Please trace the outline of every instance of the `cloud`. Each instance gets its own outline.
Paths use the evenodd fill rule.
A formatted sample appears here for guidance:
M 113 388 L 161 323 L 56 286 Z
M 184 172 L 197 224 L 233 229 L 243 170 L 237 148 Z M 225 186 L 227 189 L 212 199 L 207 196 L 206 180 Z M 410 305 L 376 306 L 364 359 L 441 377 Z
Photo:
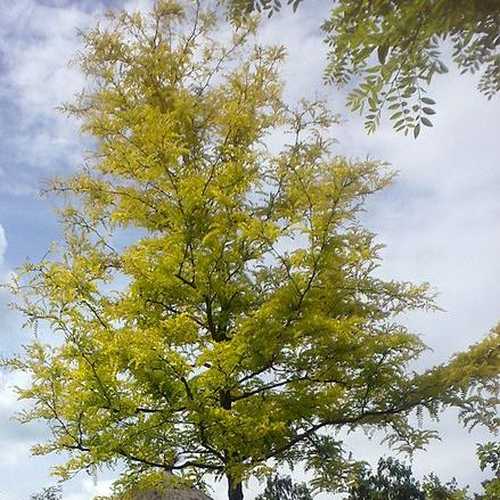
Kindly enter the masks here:
M 5 231 L 2 225 L 0 223 L 0 318 L 4 324 L 3 327 L 7 323 L 7 319 L 9 316 L 9 312 L 7 307 L 8 297 L 7 291 L 3 287 L 8 280 L 10 276 L 10 272 L 7 268 L 6 260 L 7 242 Z M 2 350 L 0 346 L 0 353 L 2 353 Z M 2 326 L 0 322 L 0 329 Z
M 500 317 L 500 287 L 496 277 L 500 271 L 500 264 L 497 258 L 500 248 L 498 225 L 500 218 L 500 200 L 497 193 L 500 171 L 498 163 L 499 147 L 496 131 L 500 109 L 498 100 L 489 102 L 474 90 L 475 80 L 452 73 L 437 82 L 432 90 L 440 111 L 435 120 L 435 127 L 418 140 L 397 136 L 387 124 L 373 136 L 365 136 L 359 120 L 340 130 L 340 147 L 347 155 L 351 151 L 354 156 L 367 155 L 389 161 L 400 173 L 393 186 L 369 201 L 365 222 L 379 235 L 379 240 L 386 244 L 382 269 L 384 276 L 419 281 L 428 281 L 439 291 L 438 304 L 446 310 L 439 314 L 416 315 L 412 320 L 416 328 L 424 333 L 426 341 L 436 350 L 435 360 L 482 338 Z M 480 133 L 474 123 L 481 123 Z
M 4 265 L 5 251 L 6 253 L 7 245 L 7 241 L 5 233 L 5 231 L 2 225 L 0 225 L 0 268 Z
M 29 378 L 25 375 L 19 372 L 13 373 L 0 372 L 0 441 L 3 445 L 0 451 L 0 466 L 20 464 L 29 453 L 31 446 L 37 442 L 44 439 L 47 435 L 46 430 L 42 425 L 36 424 L 21 426 L 14 418 L 17 413 L 28 406 L 19 401 L 17 397 L 16 387 L 26 387 L 29 383 Z
M 79 492 L 69 493 L 64 495 L 64 500 L 87 500 L 96 496 L 101 495 L 109 495 L 111 492 L 112 481 L 109 480 L 105 481 L 95 481 L 90 478 L 84 478 L 79 481 Z
M 78 123 L 62 115 L 57 109 L 62 103 L 72 100 L 77 91 L 83 87 L 84 80 L 77 68 L 68 66 L 68 60 L 74 56 L 79 45 L 75 30 L 86 26 L 94 20 L 92 16 L 73 5 L 66 8 L 24 0 L 3 6 L 0 22 L 0 57 L 2 69 L 0 79 L 0 139 L 5 146 L 0 154 L 0 170 L 2 177 L 1 192 L 26 196 L 38 189 L 39 177 L 76 167 L 80 162 L 85 143 L 78 136 Z
M 45 460 L 40 459 L 38 463 L 30 461 L 30 449 L 36 443 L 44 440 L 47 435 L 46 429 L 40 424 L 21 425 L 13 418 L 25 405 L 17 401 L 16 386 L 26 386 L 28 378 L 20 373 L 7 373 L 0 370 L 0 441 L 2 445 L 0 449 L 0 499 L 5 500 L 18 500 L 26 498 L 33 492 L 34 484 L 48 484 L 47 474 L 49 470 Z M 22 468 L 30 478 L 29 482 L 19 480 L 19 472 Z

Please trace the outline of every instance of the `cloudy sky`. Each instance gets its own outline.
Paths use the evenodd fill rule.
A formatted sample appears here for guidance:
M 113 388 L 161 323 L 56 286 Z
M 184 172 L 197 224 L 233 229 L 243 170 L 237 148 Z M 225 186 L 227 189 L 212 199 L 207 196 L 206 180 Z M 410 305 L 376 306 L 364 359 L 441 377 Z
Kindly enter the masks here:
M 399 279 L 429 282 L 439 291 L 439 303 L 444 312 L 411 315 L 407 320 L 433 350 L 424 355 L 423 366 L 445 360 L 449 355 L 482 338 L 500 317 L 500 164 L 500 98 L 488 102 L 477 91 L 475 77 L 458 77 L 454 70 L 434 83 L 433 95 L 439 106 L 434 128 L 422 134 L 418 141 L 394 134 L 389 126 L 384 126 L 373 136 L 365 136 L 360 119 L 346 112 L 340 91 L 322 88 L 321 77 L 325 52 L 317 26 L 326 15 L 329 2 L 308 0 L 296 15 L 283 14 L 264 24 L 261 39 L 287 45 L 290 56 L 282 74 L 287 82 L 287 97 L 291 100 L 304 96 L 324 96 L 346 121 L 332 132 L 338 140 L 337 152 L 353 157 L 372 157 L 390 162 L 400 173 L 393 186 L 369 202 L 366 223 L 386 246 L 382 274 Z M 0 0 L 0 215 L 0 282 L 27 258 L 40 259 L 52 241 L 60 237 L 50 202 L 37 196 L 42 181 L 56 174 L 67 173 L 79 166 L 87 144 L 78 133 L 78 125 L 57 112 L 55 108 L 72 97 L 84 84 L 77 69 L 66 64 L 78 48 L 77 29 L 92 25 L 105 7 L 145 8 L 149 1 L 92 0 Z M 26 500 L 30 494 L 52 483 L 47 471 L 58 459 L 31 457 L 28 448 L 46 434 L 43 426 L 21 426 L 11 420 L 14 410 L 19 408 L 11 387 L 24 382 L 22 374 L 0 373 L 0 500 Z M 444 438 L 414 458 L 414 468 L 418 475 L 435 472 L 446 480 L 455 475 L 460 482 L 477 488 L 483 476 L 474 457 L 475 443 L 488 437 L 479 432 L 468 435 L 456 422 L 456 416 L 449 413 L 437 427 Z M 5 307 L 9 298 L 0 290 L 0 354 L 14 353 L 30 334 L 21 330 L 21 320 Z M 84 500 L 105 492 L 114 475 L 102 473 L 97 482 L 85 475 L 78 476 L 64 487 L 64 500 Z M 349 444 L 357 455 L 374 461 L 387 450 L 359 435 L 349 437 Z M 214 497 L 223 499 L 223 484 L 214 489 Z M 248 490 L 255 494 L 257 486 L 251 483 Z

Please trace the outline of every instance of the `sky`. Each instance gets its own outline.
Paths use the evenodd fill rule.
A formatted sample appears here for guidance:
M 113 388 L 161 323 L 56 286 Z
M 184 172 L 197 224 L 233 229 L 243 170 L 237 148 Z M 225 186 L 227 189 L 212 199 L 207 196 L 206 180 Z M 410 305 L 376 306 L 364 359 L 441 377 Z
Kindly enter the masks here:
M 400 280 L 427 281 L 436 289 L 442 312 L 409 314 L 407 322 L 431 348 L 420 363 L 424 367 L 446 360 L 452 354 L 481 339 L 500 318 L 500 193 L 500 97 L 488 101 L 476 91 L 477 78 L 468 76 L 459 77 L 453 66 L 449 74 L 435 80 L 432 91 L 438 113 L 432 130 L 424 130 L 418 140 L 395 134 L 386 122 L 374 135 L 366 136 L 360 118 L 349 113 L 344 106 L 345 93 L 322 85 L 325 49 L 318 27 L 327 14 L 329 2 L 310 0 L 304 3 L 295 15 L 285 12 L 262 24 L 261 41 L 287 45 L 289 56 L 283 70 L 287 99 L 322 96 L 344 119 L 331 133 L 338 141 L 336 152 L 354 158 L 373 158 L 389 162 L 400 173 L 392 186 L 369 201 L 363 220 L 384 245 L 382 275 Z M 0 0 L 0 189 L 0 281 L 4 281 L 27 258 L 40 259 L 53 241 L 60 237 L 52 202 L 38 195 L 43 182 L 55 175 L 70 173 L 80 166 L 90 141 L 79 134 L 77 123 L 57 111 L 57 106 L 72 99 L 85 83 L 77 67 L 67 64 L 79 48 L 77 29 L 93 25 L 105 7 L 146 8 L 150 1 Z M 54 483 L 47 473 L 60 457 L 31 457 L 29 447 L 47 435 L 42 425 L 22 426 L 11 418 L 20 407 L 12 387 L 26 382 L 24 375 L 0 372 L 0 500 L 26 500 L 30 494 Z M 433 471 L 446 480 L 456 476 L 460 484 L 469 484 L 476 490 L 483 477 L 475 457 L 475 444 L 489 437 L 479 430 L 469 434 L 457 424 L 456 415 L 449 411 L 436 426 L 443 438 L 413 458 L 413 467 L 419 477 Z M 0 289 L 0 355 L 16 352 L 31 334 L 21 328 L 22 319 L 7 308 L 8 296 Z M 81 474 L 64 486 L 64 500 L 86 500 L 108 491 L 114 473 L 104 472 L 93 478 Z M 348 444 L 354 454 L 374 462 L 389 451 L 361 434 L 348 436 Z M 213 498 L 223 500 L 224 484 L 214 486 Z M 250 498 L 258 491 L 259 485 L 253 482 L 246 487 Z

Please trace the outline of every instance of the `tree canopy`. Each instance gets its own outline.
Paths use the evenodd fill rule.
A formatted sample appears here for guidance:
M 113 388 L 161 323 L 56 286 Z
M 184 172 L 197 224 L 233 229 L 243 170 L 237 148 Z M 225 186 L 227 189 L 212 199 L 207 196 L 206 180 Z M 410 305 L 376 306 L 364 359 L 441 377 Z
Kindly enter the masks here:
M 60 486 L 53 486 L 45 488 L 40 492 L 34 494 L 30 496 L 30 500 L 62 500 L 62 490 Z
M 278 464 L 302 462 L 314 475 L 314 488 L 343 491 L 361 465 L 349 458 L 335 432 L 345 429 L 383 430 L 389 443 L 405 451 L 424 446 L 436 433 L 416 424 L 413 416 L 426 410 L 434 416 L 449 405 L 460 407 L 465 423 L 495 426 L 497 417 L 486 395 L 494 393 L 498 368 L 498 329 L 450 362 L 421 373 L 412 372 L 409 364 L 423 353 L 424 343 L 400 321 L 402 312 L 435 308 L 428 286 L 380 279 L 376 274 L 381 246 L 359 220 L 365 198 L 389 185 L 393 174 L 376 161 L 353 161 L 334 155 L 329 127 L 336 121 L 321 102 L 284 103 L 278 69 L 285 55 L 282 48 L 256 46 L 251 38 L 256 26 L 252 20 L 232 33 L 223 30 L 217 15 L 194 4 L 162 0 L 148 14 L 111 12 L 104 22 L 84 34 L 80 64 L 90 82 L 77 101 L 64 109 L 82 120 L 82 130 L 94 138 L 96 151 L 73 177 L 55 179 L 47 191 L 62 194 L 65 206 L 59 211 L 65 240 L 40 262 L 28 263 L 11 287 L 18 296 L 17 305 L 37 333 L 44 324 L 53 333 L 49 343 L 40 334 L 8 365 L 31 375 L 31 386 L 18 392 L 33 405 L 20 415 L 21 421 L 44 420 L 51 426 L 51 440 L 34 448 L 36 454 L 65 453 L 68 461 L 54 470 L 64 480 L 79 471 L 120 464 L 124 471 L 117 492 L 135 482 L 147 485 L 163 480 L 165 472 L 176 472 L 179 479 L 202 487 L 207 476 L 227 478 L 229 500 L 242 500 L 245 479 L 265 475 Z M 270 134 L 286 138 L 282 147 L 270 146 Z
M 444 61 L 448 58 L 448 47 L 451 48 L 451 58 L 462 73 L 480 73 L 478 88 L 489 100 L 500 91 L 500 0 L 336 0 L 329 18 L 321 25 L 329 49 L 325 72 L 325 81 L 338 86 L 354 85 L 347 98 L 350 110 L 364 112 L 367 132 L 373 132 L 379 124 L 383 111 L 387 110 L 396 131 L 407 133 L 411 130 L 416 138 L 423 127 L 432 127 L 431 116 L 435 114 L 435 100 L 427 94 L 434 76 L 449 71 Z M 271 14 L 282 9 L 280 0 L 229 0 L 230 11 L 233 16 L 254 11 L 266 11 Z M 290 0 L 294 11 L 302 4 L 305 10 L 309 4 L 301 0 Z
M 350 488 L 348 496 L 348 500 L 382 500 L 386 499 L 399 500 L 425 500 L 426 497 L 422 491 L 418 482 L 414 477 L 411 468 L 400 462 L 391 458 L 386 459 L 380 459 L 375 472 L 366 467 L 361 474 L 355 485 Z
M 497 440 L 496 442 L 488 442 L 478 446 L 478 454 L 481 470 L 489 469 L 494 474 L 493 478 L 488 479 L 482 482 L 482 485 L 485 491 L 484 497 L 478 497 L 487 500 L 490 498 L 496 498 L 500 497 L 500 444 Z
M 411 467 L 392 457 L 379 459 L 376 469 L 365 468 L 356 482 L 349 490 L 346 500 L 466 500 L 473 498 L 468 495 L 467 488 L 458 488 L 455 478 L 444 484 L 433 472 L 419 481 L 415 478 Z M 476 495 L 474 498 L 483 498 Z
M 256 497 L 256 500 L 313 500 L 313 495 L 305 483 L 294 484 L 290 477 L 285 477 L 276 475 L 267 479 L 264 492 Z
M 346 500 L 467 500 L 473 498 L 468 495 L 467 488 L 458 488 L 455 478 L 444 484 L 433 472 L 420 481 L 415 478 L 411 467 L 392 457 L 387 458 L 380 458 L 375 469 L 370 468 L 367 464 L 360 470 L 360 474 L 349 488 L 347 492 Z M 288 477 L 277 476 L 268 479 L 264 493 L 258 496 L 256 500 L 312 500 L 312 493 L 305 483 L 296 484 Z M 474 495 L 474 499 L 492 499 L 497 497 L 491 496 Z

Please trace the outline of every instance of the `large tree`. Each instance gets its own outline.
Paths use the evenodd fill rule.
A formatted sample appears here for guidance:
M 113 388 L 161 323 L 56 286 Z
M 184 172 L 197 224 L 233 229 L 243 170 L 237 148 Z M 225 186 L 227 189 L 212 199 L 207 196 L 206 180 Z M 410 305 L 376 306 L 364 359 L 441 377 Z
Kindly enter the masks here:
M 380 122 L 382 111 L 387 108 L 395 129 L 406 133 L 411 130 L 417 138 L 422 127 L 432 126 L 431 115 L 435 114 L 435 102 L 427 93 L 434 76 L 449 71 L 442 57 L 442 48 L 450 47 L 452 60 L 463 73 L 480 73 L 479 90 L 490 99 L 500 91 L 500 0 L 335 0 L 330 16 L 321 26 L 329 49 L 324 80 L 338 86 L 355 83 L 348 97 L 348 107 L 365 114 L 365 126 L 368 132 L 373 132 Z M 282 7 L 281 0 L 227 0 L 231 16 L 237 17 L 255 11 L 278 12 Z M 310 3 L 303 0 L 287 0 L 294 11 L 303 3 L 302 9 L 310 9 Z
M 10 365 L 31 375 L 31 386 L 19 391 L 33 406 L 21 415 L 22 421 L 45 420 L 53 431 L 51 441 L 35 448 L 35 453 L 67 452 L 67 462 L 54 470 L 64 479 L 81 470 L 121 464 L 123 489 L 136 480 L 145 484 L 163 480 L 165 470 L 200 486 L 206 476 L 227 477 L 229 500 L 243 499 L 243 481 L 281 463 L 303 462 L 316 476 L 316 486 L 343 489 L 359 466 L 346 456 L 334 433 L 345 428 L 383 429 L 392 444 L 410 448 L 423 446 L 434 433 L 413 425 L 412 412 L 427 409 L 433 416 L 450 404 L 461 406 L 465 420 L 494 425 L 495 413 L 477 390 L 493 389 L 498 368 L 497 335 L 493 334 L 449 363 L 416 375 L 407 366 L 425 350 L 422 341 L 398 320 L 405 311 L 434 307 L 426 286 L 382 280 L 376 276 L 380 246 L 357 219 L 365 198 L 385 187 L 393 176 L 375 161 L 355 162 L 332 155 L 329 129 L 333 119 L 320 103 L 284 104 L 279 76 L 282 48 L 253 46 L 249 39 L 256 26 L 242 24 L 234 33 L 197 5 L 162 0 L 147 14 L 118 12 L 85 34 L 80 63 L 90 82 L 76 103 L 65 107 L 94 139 L 96 151 L 73 177 L 53 180 L 50 190 L 63 194 L 64 206 L 60 211 L 65 237 L 63 243 L 39 263 L 29 263 L 12 288 L 20 295 L 17 303 L 37 332 L 45 323 L 52 332 L 51 342 L 44 344 L 41 332 Z

